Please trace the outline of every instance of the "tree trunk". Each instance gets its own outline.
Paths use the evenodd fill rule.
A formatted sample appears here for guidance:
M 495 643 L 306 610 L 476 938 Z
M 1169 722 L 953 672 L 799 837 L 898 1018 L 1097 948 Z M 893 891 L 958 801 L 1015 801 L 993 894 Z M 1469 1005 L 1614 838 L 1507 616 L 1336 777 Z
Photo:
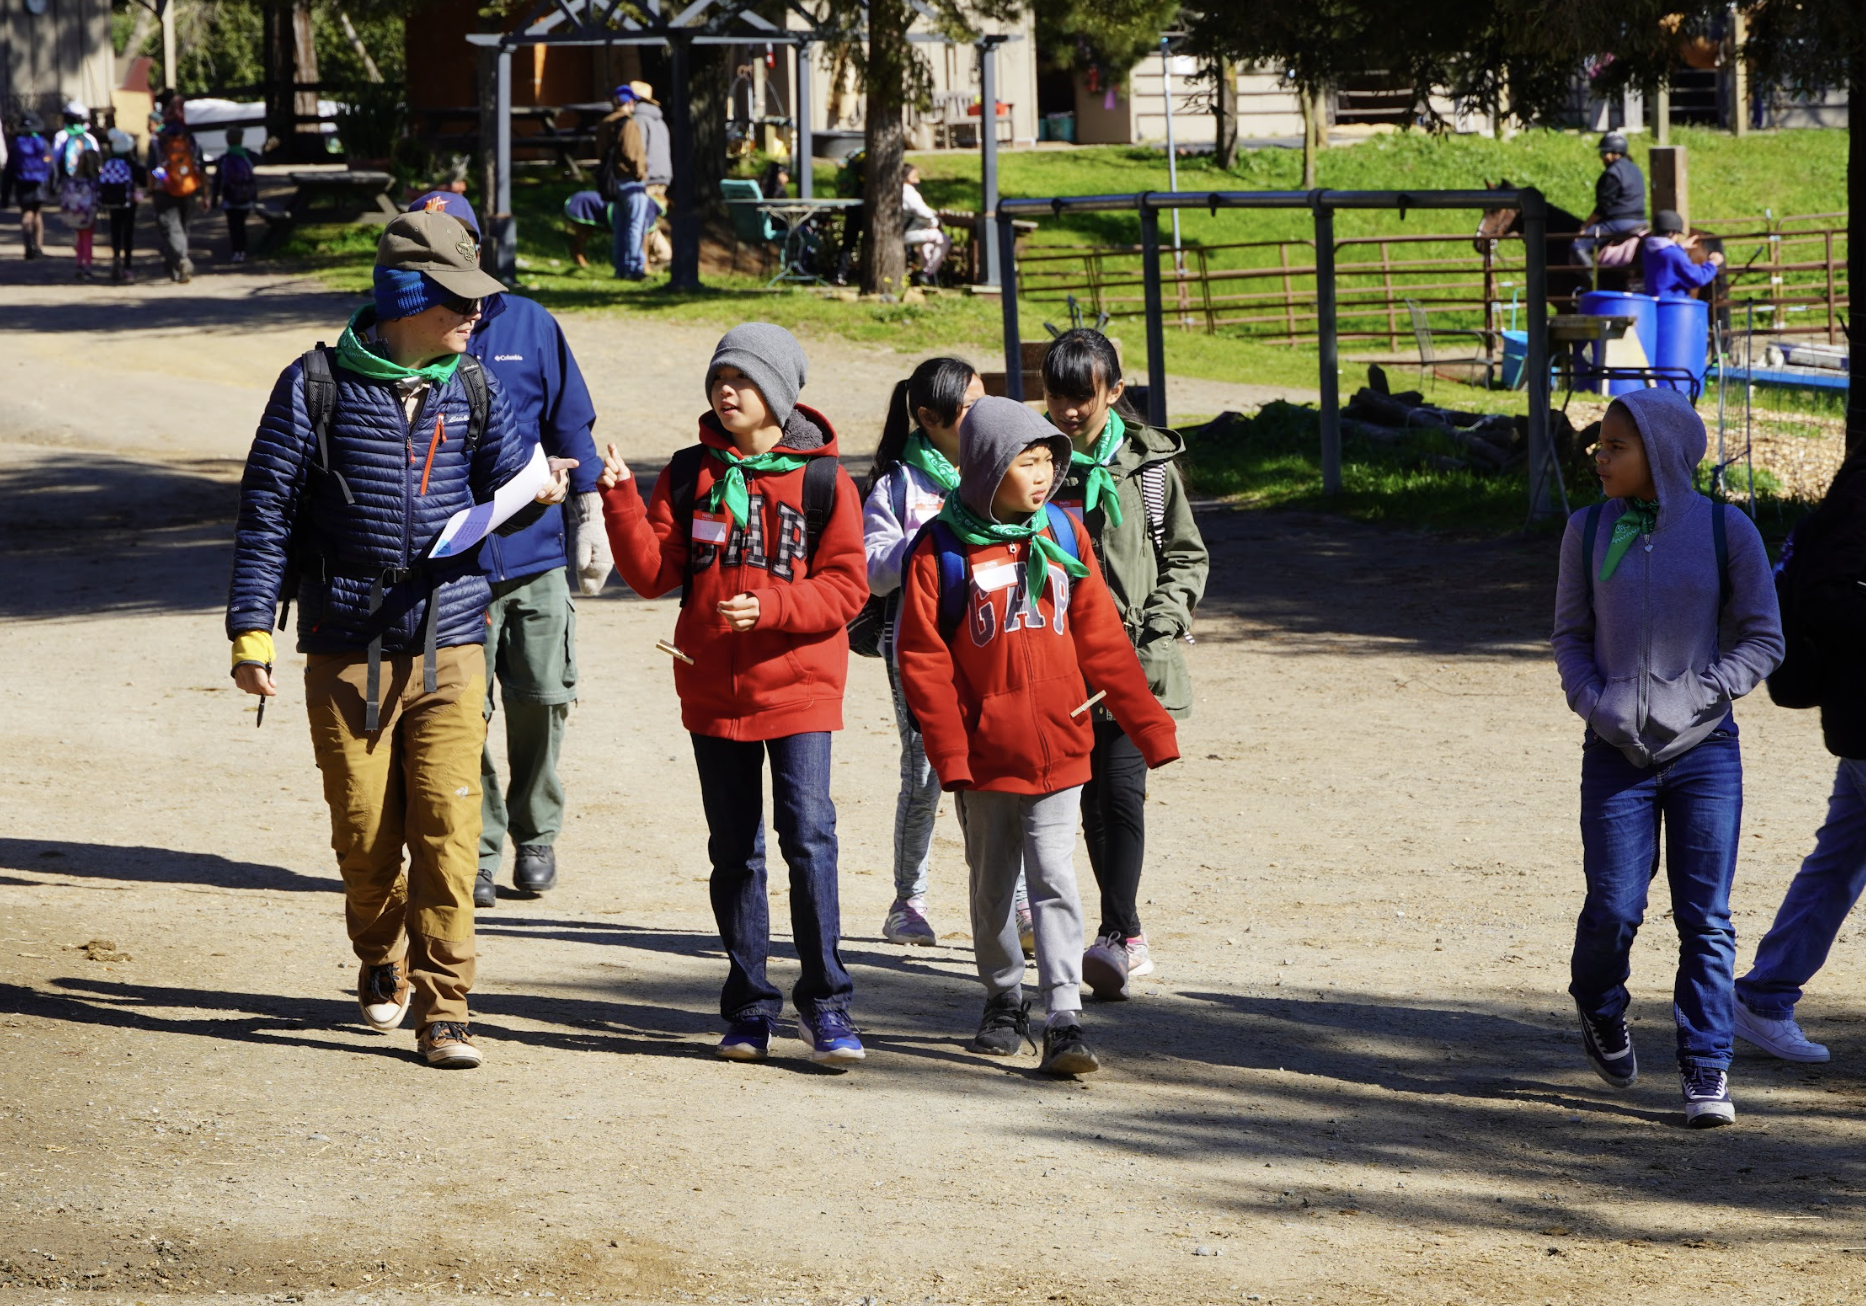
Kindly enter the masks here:
M 1299 92 L 1304 131 L 1302 153 L 1302 189 L 1314 189 L 1316 185 L 1316 157 L 1318 137 L 1318 123 L 1319 97 L 1314 91 L 1304 88 Z
M 296 84 L 315 84 L 319 79 L 312 14 L 309 0 L 295 0 L 291 15 L 293 57 L 292 92 L 298 139 L 287 146 L 294 157 L 314 159 L 323 155 L 318 90 L 297 90 Z
M 292 121 L 294 101 L 291 85 L 295 74 L 292 10 L 289 0 L 268 0 L 263 9 L 265 97 L 266 129 L 269 149 L 275 148 L 288 157 L 293 141 Z
M 902 203 L 903 193 L 904 111 L 909 52 L 907 33 L 910 17 L 906 0 L 871 0 L 869 7 L 868 57 L 866 74 L 864 210 L 867 253 L 861 285 L 865 293 L 900 294 L 906 282 L 906 257 Z M 995 131 L 995 105 L 981 105 L 980 131 Z
M 722 182 L 728 159 L 726 132 L 732 76 L 728 46 L 695 44 L 691 51 L 689 84 L 685 92 L 690 98 L 694 143 L 693 160 L 674 159 L 676 169 L 690 162 L 695 171 L 697 203 L 704 219 L 725 219 Z
M 1229 170 L 1237 167 L 1239 130 L 1236 63 L 1227 58 L 1220 58 L 1214 64 L 1213 73 L 1216 85 L 1213 100 L 1216 133 L 1215 144 L 1215 157 L 1219 167 Z

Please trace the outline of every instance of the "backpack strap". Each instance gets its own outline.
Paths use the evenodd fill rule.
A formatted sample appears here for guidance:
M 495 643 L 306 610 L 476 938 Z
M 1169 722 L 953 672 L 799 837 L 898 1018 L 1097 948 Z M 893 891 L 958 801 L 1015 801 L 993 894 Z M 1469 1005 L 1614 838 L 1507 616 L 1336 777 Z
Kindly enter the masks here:
M 1582 568 L 1589 607 L 1593 607 L 1594 572 L 1593 561 L 1595 546 L 1595 538 L 1604 507 L 1603 503 L 1596 503 L 1588 508 L 1583 524 L 1582 553 Z
M 301 356 L 301 377 L 304 407 L 316 441 L 316 471 L 333 479 L 343 495 L 346 505 L 355 505 L 355 497 L 345 478 L 332 467 L 329 449 L 329 430 L 337 402 L 338 391 L 327 346 L 321 341 Z M 291 529 L 276 628 L 283 631 L 288 628 L 290 608 L 301 582 L 305 557 L 317 555 L 310 543 L 304 524 L 308 515 L 306 507 L 301 501 L 298 518 Z
M 1055 540 L 1073 560 L 1080 562 L 1077 538 L 1075 532 L 1073 514 L 1052 500 L 1045 505 L 1050 531 Z
M 677 450 L 661 473 L 670 480 L 670 504 L 677 527 L 686 535 L 688 547 L 688 560 L 683 577 L 680 603 L 684 608 L 690 595 L 692 575 L 692 541 L 691 536 L 692 516 L 697 496 L 697 481 L 704 453 L 704 446 L 694 445 Z
M 467 394 L 470 412 L 464 452 L 470 462 L 481 439 L 488 421 L 490 398 L 487 378 L 481 360 L 469 353 L 460 357 L 458 372 Z
M 1729 558 L 1725 516 L 1726 504 L 1719 500 L 1712 500 L 1712 534 L 1719 579 L 1719 618 L 1731 599 L 1732 589 L 1729 571 Z
M 939 584 L 937 608 L 937 624 L 942 640 L 950 643 L 964 615 L 967 599 L 967 561 L 963 547 L 957 536 L 945 522 L 935 518 L 923 528 L 922 535 L 931 534 L 938 562 Z
M 834 457 L 818 456 L 810 459 L 804 469 L 802 494 L 805 516 L 806 544 L 806 562 L 813 562 L 817 544 L 836 506 L 838 461 Z

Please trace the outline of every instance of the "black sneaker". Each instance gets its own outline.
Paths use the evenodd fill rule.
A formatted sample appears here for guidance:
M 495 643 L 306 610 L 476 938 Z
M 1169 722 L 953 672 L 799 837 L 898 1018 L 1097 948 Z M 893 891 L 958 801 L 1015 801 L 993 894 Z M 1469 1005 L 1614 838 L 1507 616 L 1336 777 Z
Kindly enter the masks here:
M 1099 1070 L 1099 1061 L 1086 1042 L 1080 1024 L 1072 1020 L 1065 1023 L 1052 1023 L 1047 1026 L 1044 1036 L 1042 1059 L 1038 1068 L 1041 1073 L 1057 1077 L 1070 1077 Z
M 973 1051 L 996 1056 L 1016 1055 L 1027 1040 L 1035 1050 L 1035 1041 L 1031 1038 L 1028 1018 L 1029 1002 L 1021 999 L 1019 991 L 1014 989 L 994 995 L 987 1000 L 980 1026 L 970 1047 Z
M 1728 1091 L 1727 1072 L 1720 1070 L 1689 1066 L 1681 1071 L 1684 1111 L 1687 1126 L 1694 1128 L 1708 1128 L 1734 1123 L 1735 1107 Z
M 473 903 L 476 908 L 489 908 L 497 905 L 497 899 L 495 879 L 496 868 L 480 867 L 478 871 L 473 892 Z
M 557 880 L 553 845 L 532 845 L 518 847 L 513 879 L 514 887 L 524 892 L 541 893 L 555 887 Z
M 1637 1063 L 1628 1026 L 1623 1015 L 1597 1019 L 1582 1013 L 1580 1019 L 1584 1050 L 1590 1065 L 1602 1080 L 1618 1089 L 1631 1086 L 1637 1079 Z

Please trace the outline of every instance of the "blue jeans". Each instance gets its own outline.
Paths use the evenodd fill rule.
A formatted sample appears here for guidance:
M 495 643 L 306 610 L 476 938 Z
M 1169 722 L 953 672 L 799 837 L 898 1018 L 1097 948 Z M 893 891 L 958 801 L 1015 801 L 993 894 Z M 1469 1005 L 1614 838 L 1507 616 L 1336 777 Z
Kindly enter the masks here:
M 928 889 L 931 847 L 941 795 L 940 781 L 927 760 L 923 742 L 907 709 L 898 669 L 889 657 L 886 664 L 901 746 L 900 763 L 900 789 L 897 797 L 894 828 L 894 881 L 896 898 L 904 900 L 924 897 Z
M 1791 1017 L 1805 985 L 1823 965 L 1840 928 L 1866 885 L 1866 761 L 1840 760 L 1826 820 L 1818 832 L 1814 850 L 1805 858 L 1759 948 L 1751 971 L 1736 982 L 1737 997 L 1755 1014 L 1776 1019 Z
M 763 812 L 763 767 L 767 753 L 771 761 L 774 827 L 789 871 L 792 931 L 803 973 L 791 996 L 800 1014 L 815 1009 L 846 1009 L 854 985 L 839 956 L 838 847 L 835 810 L 830 795 L 831 734 L 809 732 L 763 741 L 736 741 L 695 734 L 692 739 L 709 833 L 710 898 L 730 967 L 719 1008 L 727 1021 L 760 1014 L 774 1019 L 783 1009 L 782 995 L 765 977 L 770 933 Z
M 1732 1054 L 1734 1012 L 1733 978 L 1735 935 L 1728 908 L 1740 831 L 1742 788 L 1740 748 L 1732 722 L 1683 755 L 1657 767 L 1636 768 L 1617 749 L 1590 736 L 1582 756 L 1581 815 L 1587 895 L 1576 928 L 1569 990 L 1584 1014 L 1599 1018 L 1617 1017 L 1627 1009 L 1631 948 L 1645 911 L 1648 887 L 1660 867 L 1660 827 L 1680 953 L 1673 996 L 1680 1066 L 1727 1070 Z
M 613 262 L 616 275 L 635 277 L 644 275 L 646 270 L 644 244 L 655 207 L 643 183 L 624 183 L 617 188 L 613 224 Z

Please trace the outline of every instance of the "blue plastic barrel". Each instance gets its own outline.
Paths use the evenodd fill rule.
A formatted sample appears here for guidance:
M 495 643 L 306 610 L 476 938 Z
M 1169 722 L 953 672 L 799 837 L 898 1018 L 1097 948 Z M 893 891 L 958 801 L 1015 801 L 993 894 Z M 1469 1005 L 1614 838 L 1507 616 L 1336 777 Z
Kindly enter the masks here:
M 1668 297 L 1660 300 L 1657 309 L 1657 352 L 1654 365 L 1686 368 L 1702 388 L 1707 368 L 1708 340 L 1708 304 L 1704 300 Z M 1679 390 L 1688 392 L 1689 388 L 1683 381 L 1664 382 Z
M 1649 364 L 1656 361 L 1658 350 L 1658 319 L 1659 301 L 1653 296 L 1613 291 L 1584 292 L 1579 299 L 1579 310 L 1583 315 L 1606 316 L 1629 316 L 1635 319 L 1633 334 L 1640 344 Z M 1644 381 L 1611 378 L 1604 383 L 1604 394 L 1617 395 L 1646 387 Z M 1600 341 L 1593 346 L 1592 362 L 1595 367 L 1604 366 L 1607 341 Z M 1588 388 L 1603 389 L 1603 383 L 1596 380 Z

